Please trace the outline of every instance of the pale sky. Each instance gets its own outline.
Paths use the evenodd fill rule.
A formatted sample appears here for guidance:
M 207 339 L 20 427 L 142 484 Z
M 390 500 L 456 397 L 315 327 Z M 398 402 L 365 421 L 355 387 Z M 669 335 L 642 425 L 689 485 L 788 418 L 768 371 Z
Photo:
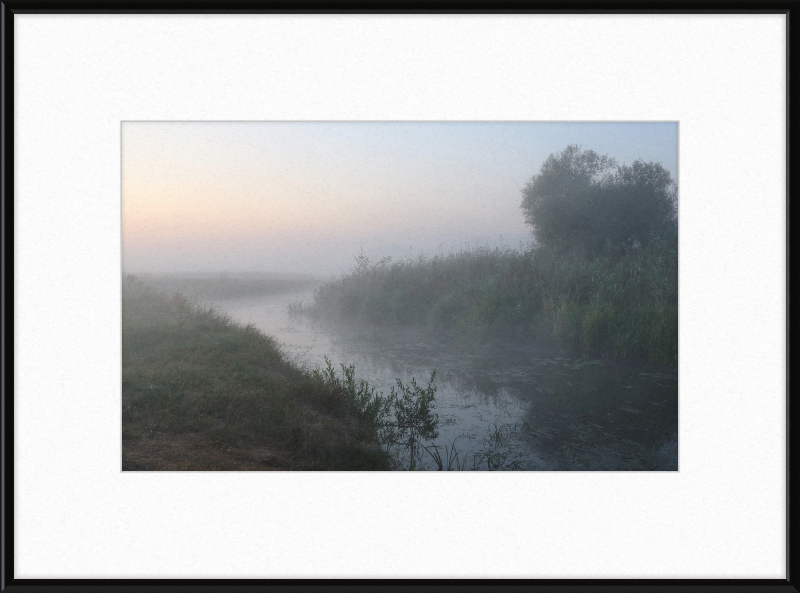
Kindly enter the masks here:
M 574 143 L 629 164 L 636 160 L 660 162 L 678 180 L 678 123 L 561 123 L 497 122 L 461 123 L 427 122 L 370 123 L 366 122 L 126 122 L 122 124 L 122 261 L 125 273 L 160 272 L 284 272 L 309 273 L 324 278 L 350 269 L 361 248 L 372 259 L 453 251 L 463 246 L 528 243 L 531 235 L 520 208 L 521 190 L 547 157 Z

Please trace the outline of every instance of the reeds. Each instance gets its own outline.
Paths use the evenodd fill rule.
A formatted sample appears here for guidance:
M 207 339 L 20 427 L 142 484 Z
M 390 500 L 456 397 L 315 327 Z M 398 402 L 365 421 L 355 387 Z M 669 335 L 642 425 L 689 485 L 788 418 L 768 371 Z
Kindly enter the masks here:
M 554 341 L 560 346 L 596 355 L 614 355 L 677 364 L 678 311 L 677 244 L 657 239 L 643 249 L 631 249 L 621 252 L 609 249 L 593 259 L 546 249 L 475 248 L 429 258 L 424 256 L 392 262 L 386 258 L 373 265 L 363 254 L 357 257 L 356 267 L 349 274 L 336 278 L 316 288 L 313 302 L 293 305 L 294 312 L 383 326 L 415 325 L 439 332 L 482 339 L 506 339 L 529 338 Z

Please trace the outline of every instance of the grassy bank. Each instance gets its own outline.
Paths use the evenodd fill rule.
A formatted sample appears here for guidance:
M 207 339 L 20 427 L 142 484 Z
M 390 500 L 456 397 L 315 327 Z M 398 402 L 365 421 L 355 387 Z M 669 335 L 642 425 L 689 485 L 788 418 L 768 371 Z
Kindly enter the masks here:
M 645 249 L 632 249 L 622 254 L 608 252 L 590 259 L 545 249 L 514 250 L 477 249 L 451 254 L 392 262 L 387 260 L 374 263 L 361 256 L 352 272 L 316 288 L 313 303 L 294 303 L 293 310 L 318 316 L 383 326 L 412 325 L 457 336 L 481 339 L 533 339 L 553 342 L 561 347 L 592 354 L 638 358 L 673 364 L 677 363 L 678 322 L 677 245 L 655 240 Z
M 391 457 L 378 442 L 378 423 L 375 394 L 334 374 L 309 373 L 286 361 L 273 339 L 250 326 L 240 326 L 213 309 L 202 307 L 178 293 L 168 297 L 131 278 L 122 284 L 122 407 L 123 469 L 156 470 L 370 470 L 391 468 Z

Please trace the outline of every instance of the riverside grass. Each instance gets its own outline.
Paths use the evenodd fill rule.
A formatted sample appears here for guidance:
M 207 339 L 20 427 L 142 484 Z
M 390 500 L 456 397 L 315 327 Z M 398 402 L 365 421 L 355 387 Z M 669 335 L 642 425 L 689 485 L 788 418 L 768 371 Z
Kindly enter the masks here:
M 479 339 L 536 339 L 586 354 L 638 358 L 660 363 L 677 364 L 678 338 L 678 258 L 676 242 L 654 240 L 644 249 L 608 250 L 593 259 L 543 248 L 522 249 L 476 248 L 449 254 L 394 261 L 384 259 L 374 264 L 361 253 L 353 271 L 316 288 L 313 303 L 292 303 L 290 311 L 381 326 L 412 325 L 451 335 Z
M 342 381 L 327 381 L 287 361 L 274 340 L 251 326 L 241 326 L 216 310 L 198 305 L 179 293 L 168 295 L 153 290 L 131 277 L 122 286 L 122 451 L 123 470 L 390 470 L 391 456 L 377 443 L 374 423 L 360 410 Z

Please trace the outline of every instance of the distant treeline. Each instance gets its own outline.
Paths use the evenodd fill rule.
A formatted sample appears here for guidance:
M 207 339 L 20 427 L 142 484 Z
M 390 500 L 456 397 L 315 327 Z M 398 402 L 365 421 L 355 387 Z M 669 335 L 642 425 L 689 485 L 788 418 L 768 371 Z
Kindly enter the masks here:
M 142 274 L 137 277 L 156 290 L 169 294 L 176 292 L 203 300 L 213 300 L 292 292 L 310 288 L 316 282 L 312 275 L 293 274 L 247 273 L 237 274 L 185 273 L 183 274 Z
M 551 341 L 562 347 L 594 355 L 610 355 L 677 364 L 678 338 L 678 254 L 676 241 L 654 240 L 645 248 L 609 249 L 594 258 L 542 247 L 525 250 L 475 249 L 442 256 L 396 261 L 383 260 L 374 264 L 361 255 L 353 272 L 317 287 L 313 303 L 294 307 L 319 317 L 337 318 L 381 326 L 413 325 L 463 338 L 494 339 L 531 339 Z

